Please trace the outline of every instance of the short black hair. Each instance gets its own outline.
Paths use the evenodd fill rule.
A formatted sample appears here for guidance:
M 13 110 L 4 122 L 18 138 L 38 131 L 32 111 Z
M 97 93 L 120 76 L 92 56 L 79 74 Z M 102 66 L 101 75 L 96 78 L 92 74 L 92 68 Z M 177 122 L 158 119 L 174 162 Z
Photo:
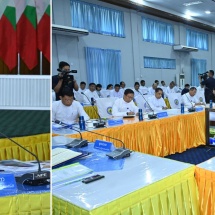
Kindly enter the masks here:
M 162 83 L 164 83 L 163 79 L 161 82 Z
M 185 87 L 190 87 L 190 85 L 189 84 L 185 84 Z
M 96 87 L 96 84 L 94 83 L 90 83 L 89 86 L 95 85 Z
M 196 87 L 192 87 L 191 86 L 190 91 L 197 90 Z
M 120 85 L 122 85 L 122 83 L 126 84 L 124 83 L 126 82 L 122 81 L 121 80 Z
M 126 89 L 124 92 L 124 95 L 130 94 L 134 94 L 134 91 L 130 89 Z
M 209 70 L 209 71 L 214 77 L 214 71 L 213 70 Z
M 140 85 L 139 82 L 135 82 L 134 86 L 139 85 Z
M 80 85 L 84 84 L 85 85 L 87 84 L 83 81 L 79 83 L 81 84 Z
M 61 69 L 66 66 L 69 66 L 70 68 L 70 66 L 67 62 L 63 61 L 62 60 L 59 64 L 59 69 Z
M 141 80 L 140 83 L 146 82 L 145 81 L 145 80 Z
M 120 85 L 119 84 L 115 84 L 114 88 L 115 87 L 120 87 Z
M 160 91 L 164 92 L 163 91 L 161 88 L 156 88 L 155 90 L 155 94 L 156 93 Z
M 101 84 L 97 84 L 96 87 L 98 87 L 102 88 L 102 85 Z
M 112 86 L 113 88 L 113 84 L 108 84 L 106 88 L 107 89 L 108 89 Z
M 72 90 L 68 87 L 64 87 L 62 90 L 61 95 L 62 97 L 66 96 L 70 96 L 71 98 L 71 96 L 74 97 L 74 94 Z
M 154 82 L 156 83 L 160 81 L 156 80 Z

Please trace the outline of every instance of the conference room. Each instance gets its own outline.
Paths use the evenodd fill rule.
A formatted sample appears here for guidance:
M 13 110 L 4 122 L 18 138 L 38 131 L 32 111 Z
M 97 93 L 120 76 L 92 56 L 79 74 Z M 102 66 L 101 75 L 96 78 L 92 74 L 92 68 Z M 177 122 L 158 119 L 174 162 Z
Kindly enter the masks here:
M 59 62 L 66 62 L 69 67 L 70 74 L 79 86 L 79 90 L 74 90 L 74 98 L 80 102 L 90 119 L 86 119 L 83 126 L 83 119 L 69 127 L 66 118 L 59 119 L 54 115 L 52 129 L 52 156 L 53 164 L 52 205 L 54 214 L 155 214 L 214 214 L 214 170 L 213 124 L 212 120 L 213 112 L 213 102 L 205 101 L 205 92 L 208 88 L 207 80 L 214 79 L 205 73 L 214 69 L 215 36 L 214 31 L 214 13 L 209 10 L 215 6 L 213 1 L 196 2 L 182 1 L 177 2 L 157 0 L 151 1 L 121 1 L 103 0 L 79 1 L 73 0 L 64 1 L 54 0 L 52 18 L 52 75 L 58 76 L 62 71 Z M 134 100 L 135 106 L 143 111 L 129 116 L 130 109 L 119 115 L 115 114 L 115 105 L 126 100 L 125 96 Z M 152 97 L 156 96 L 157 90 L 162 96 L 165 103 L 160 110 L 152 111 Z M 61 163 L 54 156 L 64 150 L 75 151 L 74 158 Z M 53 104 L 57 103 L 55 95 L 55 87 L 52 87 Z M 80 171 L 77 177 L 73 174 L 66 173 Z M 187 83 L 190 88 L 184 89 Z
M 1 119 L 0 128 L 0 215 L 36 214 L 47 215 L 51 214 L 50 205 L 50 134 L 50 75 L 50 33 L 51 29 L 50 22 L 50 2 L 45 0 L 25 1 L 17 1 L 5 0 L 0 2 L 0 115 Z

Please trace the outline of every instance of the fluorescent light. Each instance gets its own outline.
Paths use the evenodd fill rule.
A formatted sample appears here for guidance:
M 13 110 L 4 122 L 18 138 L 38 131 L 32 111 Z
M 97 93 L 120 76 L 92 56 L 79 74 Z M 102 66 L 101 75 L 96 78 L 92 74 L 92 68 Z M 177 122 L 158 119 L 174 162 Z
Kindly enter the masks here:
M 206 14 L 211 14 L 211 11 L 205 11 Z
M 195 5 L 203 3 L 202 1 L 197 1 L 193 2 L 183 3 L 184 6 L 188 6 Z
M 143 0 L 130 0 L 130 1 L 136 3 L 144 5 L 143 4 Z

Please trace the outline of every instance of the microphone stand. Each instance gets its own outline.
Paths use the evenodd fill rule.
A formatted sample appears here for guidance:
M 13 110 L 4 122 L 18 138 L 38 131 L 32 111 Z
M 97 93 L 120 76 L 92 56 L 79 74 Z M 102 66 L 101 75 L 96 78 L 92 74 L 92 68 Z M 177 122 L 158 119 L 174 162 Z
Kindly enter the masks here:
M 48 171 L 42 171 L 41 168 L 40 162 L 36 154 L 33 153 L 15 141 L 3 133 L 1 131 L 0 134 L 18 146 L 29 153 L 33 156 L 34 156 L 37 162 L 38 166 L 38 171 L 36 172 L 27 173 L 23 175 L 20 177 L 16 177 L 16 181 L 22 184 L 32 185 L 34 186 L 45 185 L 50 183 L 50 172 Z
M 137 92 L 141 95 L 148 106 L 151 110 L 152 110 L 153 114 L 148 114 L 148 118 L 151 119 L 156 119 L 157 118 L 157 114 L 154 114 L 154 110 L 153 110 L 148 102 L 145 98 L 139 91 L 138 89 Z
M 93 108 L 95 112 L 99 118 L 98 124 L 94 126 L 97 128 L 101 128 L 105 127 L 106 122 L 105 124 L 104 120 L 103 122 L 100 116 L 96 110 L 94 106 L 85 93 L 81 92 L 81 94 L 83 94 L 87 99 Z
M 188 100 L 191 104 L 192 107 L 187 109 L 189 110 L 187 111 L 191 112 L 195 112 L 196 110 L 189 98 L 188 97 L 186 93 L 185 96 L 186 96 Z

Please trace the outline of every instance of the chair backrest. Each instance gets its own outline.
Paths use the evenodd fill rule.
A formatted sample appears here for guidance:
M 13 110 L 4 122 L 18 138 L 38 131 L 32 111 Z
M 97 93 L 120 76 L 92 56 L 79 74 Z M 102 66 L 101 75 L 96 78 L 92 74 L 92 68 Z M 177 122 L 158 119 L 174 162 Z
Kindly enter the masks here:
M 149 97 L 153 97 L 153 95 L 142 95 L 144 96 L 139 95 L 135 97 L 135 100 L 138 107 L 139 108 L 143 110 L 143 112 L 147 111 L 149 108 L 147 104 L 148 100 Z M 145 101 L 144 99 L 145 97 Z
M 197 92 L 195 96 L 198 98 L 199 102 L 204 102 L 205 104 L 205 100 L 204 91 L 198 91 L 197 89 Z
M 172 109 L 176 109 L 181 107 L 181 93 L 170 93 L 168 96 L 168 98 L 170 105 Z
M 110 97 L 108 98 L 100 98 L 96 99 L 97 109 L 98 107 L 98 112 L 101 118 L 110 118 L 112 115 L 112 107 L 116 99 L 119 99 L 116 97 Z

